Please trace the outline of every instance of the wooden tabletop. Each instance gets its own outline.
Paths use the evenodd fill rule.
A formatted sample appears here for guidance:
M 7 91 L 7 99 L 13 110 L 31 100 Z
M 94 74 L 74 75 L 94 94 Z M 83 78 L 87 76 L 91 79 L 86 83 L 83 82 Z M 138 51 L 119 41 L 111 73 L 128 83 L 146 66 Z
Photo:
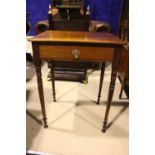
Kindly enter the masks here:
M 121 45 L 125 44 L 125 42 L 116 36 L 110 33 L 87 32 L 83 32 L 67 31 L 46 31 L 30 39 L 29 40 L 29 41 L 34 42 L 67 42 L 84 43 L 89 43 L 106 44 L 110 44 Z

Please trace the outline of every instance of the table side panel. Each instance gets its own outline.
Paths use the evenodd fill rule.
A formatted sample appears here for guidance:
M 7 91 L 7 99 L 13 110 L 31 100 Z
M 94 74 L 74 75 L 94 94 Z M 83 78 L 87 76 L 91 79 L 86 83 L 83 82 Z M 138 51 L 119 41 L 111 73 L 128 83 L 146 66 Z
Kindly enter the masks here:
M 72 51 L 76 49 L 76 50 L 80 51 L 80 54 L 79 61 L 113 61 L 114 49 L 114 48 L 107 47 L 89 46 L 75 46 L 57 45 L 40 45 L 39 48 L 40 54 L 40 58 L 42 59 L 49 60 L 53 59 L 51 60 L 72 60 L 70 61 L 74 60 L 73 58 Z

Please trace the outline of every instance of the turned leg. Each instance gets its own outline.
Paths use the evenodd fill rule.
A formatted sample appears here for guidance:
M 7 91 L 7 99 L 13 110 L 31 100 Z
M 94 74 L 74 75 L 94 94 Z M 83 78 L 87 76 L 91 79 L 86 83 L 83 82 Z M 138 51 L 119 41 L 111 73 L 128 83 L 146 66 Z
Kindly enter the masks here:
M 125 83 L 125 76 L 123 76 L 123 78 L 121 82 L 121 91 L 120 89 L 119 99 L 123 98 L 122 97 L 122 94 L 124 89 Z
M 104 119 L 102 132 L 106 132 L 106 128 L 108 119 L 109 111 L 110 111 L 111 103 L 114 91 L 115 84 L 117 73 L 117 71 L 112 71 L 111 78 L 110 86 L 109 89 L 108 98 L 106 110 L 105 114 L 105 118 Z
M 44 92 L 43 91 L 42 76 L 41 71 L 41 67 L 39 63 L 38 64 L 37 66 L 36 64 L 36 72 L 37 76 L 38 88 L 39 95 L 41 106 L 43 116 L 44 126 L 46 129 L 48 127 L 47 123 L 47 119 L 46 115 L 45 106 L 44 95 L 43 94 Z
M 51 71 L 50 69 L 51 73 L 51 78 L 52 86 L 53 98 L 53 102 L 56 102 L 56 98 L 55 95 L 56 97 L 55 88 L 55 83 L 54 70 L 54 61 L 49 62 L 51 63 L 51 69 L 50 67 Z
M 115 48 L 113 60 L 112 67 L 111 79 L 109 88 L 108 97 L 106 109 L 105 115 L 104 119 L 102 132 L 106 132 L 107 126 L 108 117 L 111 105 L 111 103 L 114 91 L 115 83 L 117 75 L 117 73 L 119 65 L 121 53 L 121 49 L 119 48 Z
M 121 84 L 121 88 L 119 96 L 119 100 L 120 99 L 122 98 L 122 94 L 125 86 L 126 80 L 128 76 L 128 71 L 127 67 L 129 66 L 126 66 L 126 68 L 123 74 L 122 80 L 120 77 Z
M 36 70 L 37 80 L 38 86 L 39 98 L 40 100 L 42 113 L 43 117 L 44 127 L 46 128 L 48 127 L 47 122 L 46 112 L 45 107 L 44 95 L 43 88 L 42 78 L 41 67 L 41 62 L 39 56 L 39 49 L 38 45 L 33 45 L 33 52 L 34 62 Z
M 102 89 L 103 81 L 105 69 L 105 63 L 103 62 L 102 61 L 101 68 L 100 81 L 99 86 L 98 99 L 97 104 L 101 103 L 100 102 L 101 93 Z

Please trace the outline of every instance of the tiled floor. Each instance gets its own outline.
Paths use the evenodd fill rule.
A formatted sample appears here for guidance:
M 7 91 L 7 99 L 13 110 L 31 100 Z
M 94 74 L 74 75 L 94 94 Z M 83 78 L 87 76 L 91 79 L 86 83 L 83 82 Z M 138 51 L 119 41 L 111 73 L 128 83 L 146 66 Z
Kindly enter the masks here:
M 45 99 L 48 122 L 49 128 L 45 129 L 31 117 L 27 113 L 27 151 L 33 151 L 47 153 L 53 155 L 53 154 L 58 155 L 128 155 L 128 139 L 129 134 L 128 119 L 129 115 L 128 111 L 128 100 L 119 100 L 120 84 L 117 79 L 113 100 L 110 112 L 109 119 L 110 126 L 107 131 L 104 135 L 101 131 L 104 115 L 110 77 L 111 66 L 107 66 L 104 80 L 100 105 L 96 105 L 99 82 L 100 71 L 89 72 L 88 80 L 88 84 L 83 84 L 78 82 L 74 82 L 56 81 L 56 94 L 57 102 L 52 102 L 52 95 L 51 82 L 47 81 L 47 76 L 48 70 L 47 65 L 45 62 L 42 68 Z M 27 83 L 27 110 L 37 118 L 41 120 L 42 116 L 41 111 L 37 89 L 37 83 L 34 69 L 31 71 L 32 75 L 34 72 L 34 76 Z M 32 51 L 31 44 L 27 42 L 27 51 L 30 52 Z

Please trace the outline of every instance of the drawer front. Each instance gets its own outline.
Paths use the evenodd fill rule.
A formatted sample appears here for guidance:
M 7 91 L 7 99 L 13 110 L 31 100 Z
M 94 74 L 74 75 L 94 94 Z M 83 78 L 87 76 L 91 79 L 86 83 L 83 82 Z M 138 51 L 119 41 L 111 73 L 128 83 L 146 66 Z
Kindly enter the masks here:
M 75 61 L 73 60 L 80 61 L 112 61 L 113 59 L 114 50 L 113 48 L 101 47 L 97 47 L 91 46 L 93 47 L 87 46 L 75 46 L 57 45 L 40 45 L 39 50 L 40 54 L 40 58 L 42 59 L 49 60 L 49 59 L 56 60 L 68 60 Z

